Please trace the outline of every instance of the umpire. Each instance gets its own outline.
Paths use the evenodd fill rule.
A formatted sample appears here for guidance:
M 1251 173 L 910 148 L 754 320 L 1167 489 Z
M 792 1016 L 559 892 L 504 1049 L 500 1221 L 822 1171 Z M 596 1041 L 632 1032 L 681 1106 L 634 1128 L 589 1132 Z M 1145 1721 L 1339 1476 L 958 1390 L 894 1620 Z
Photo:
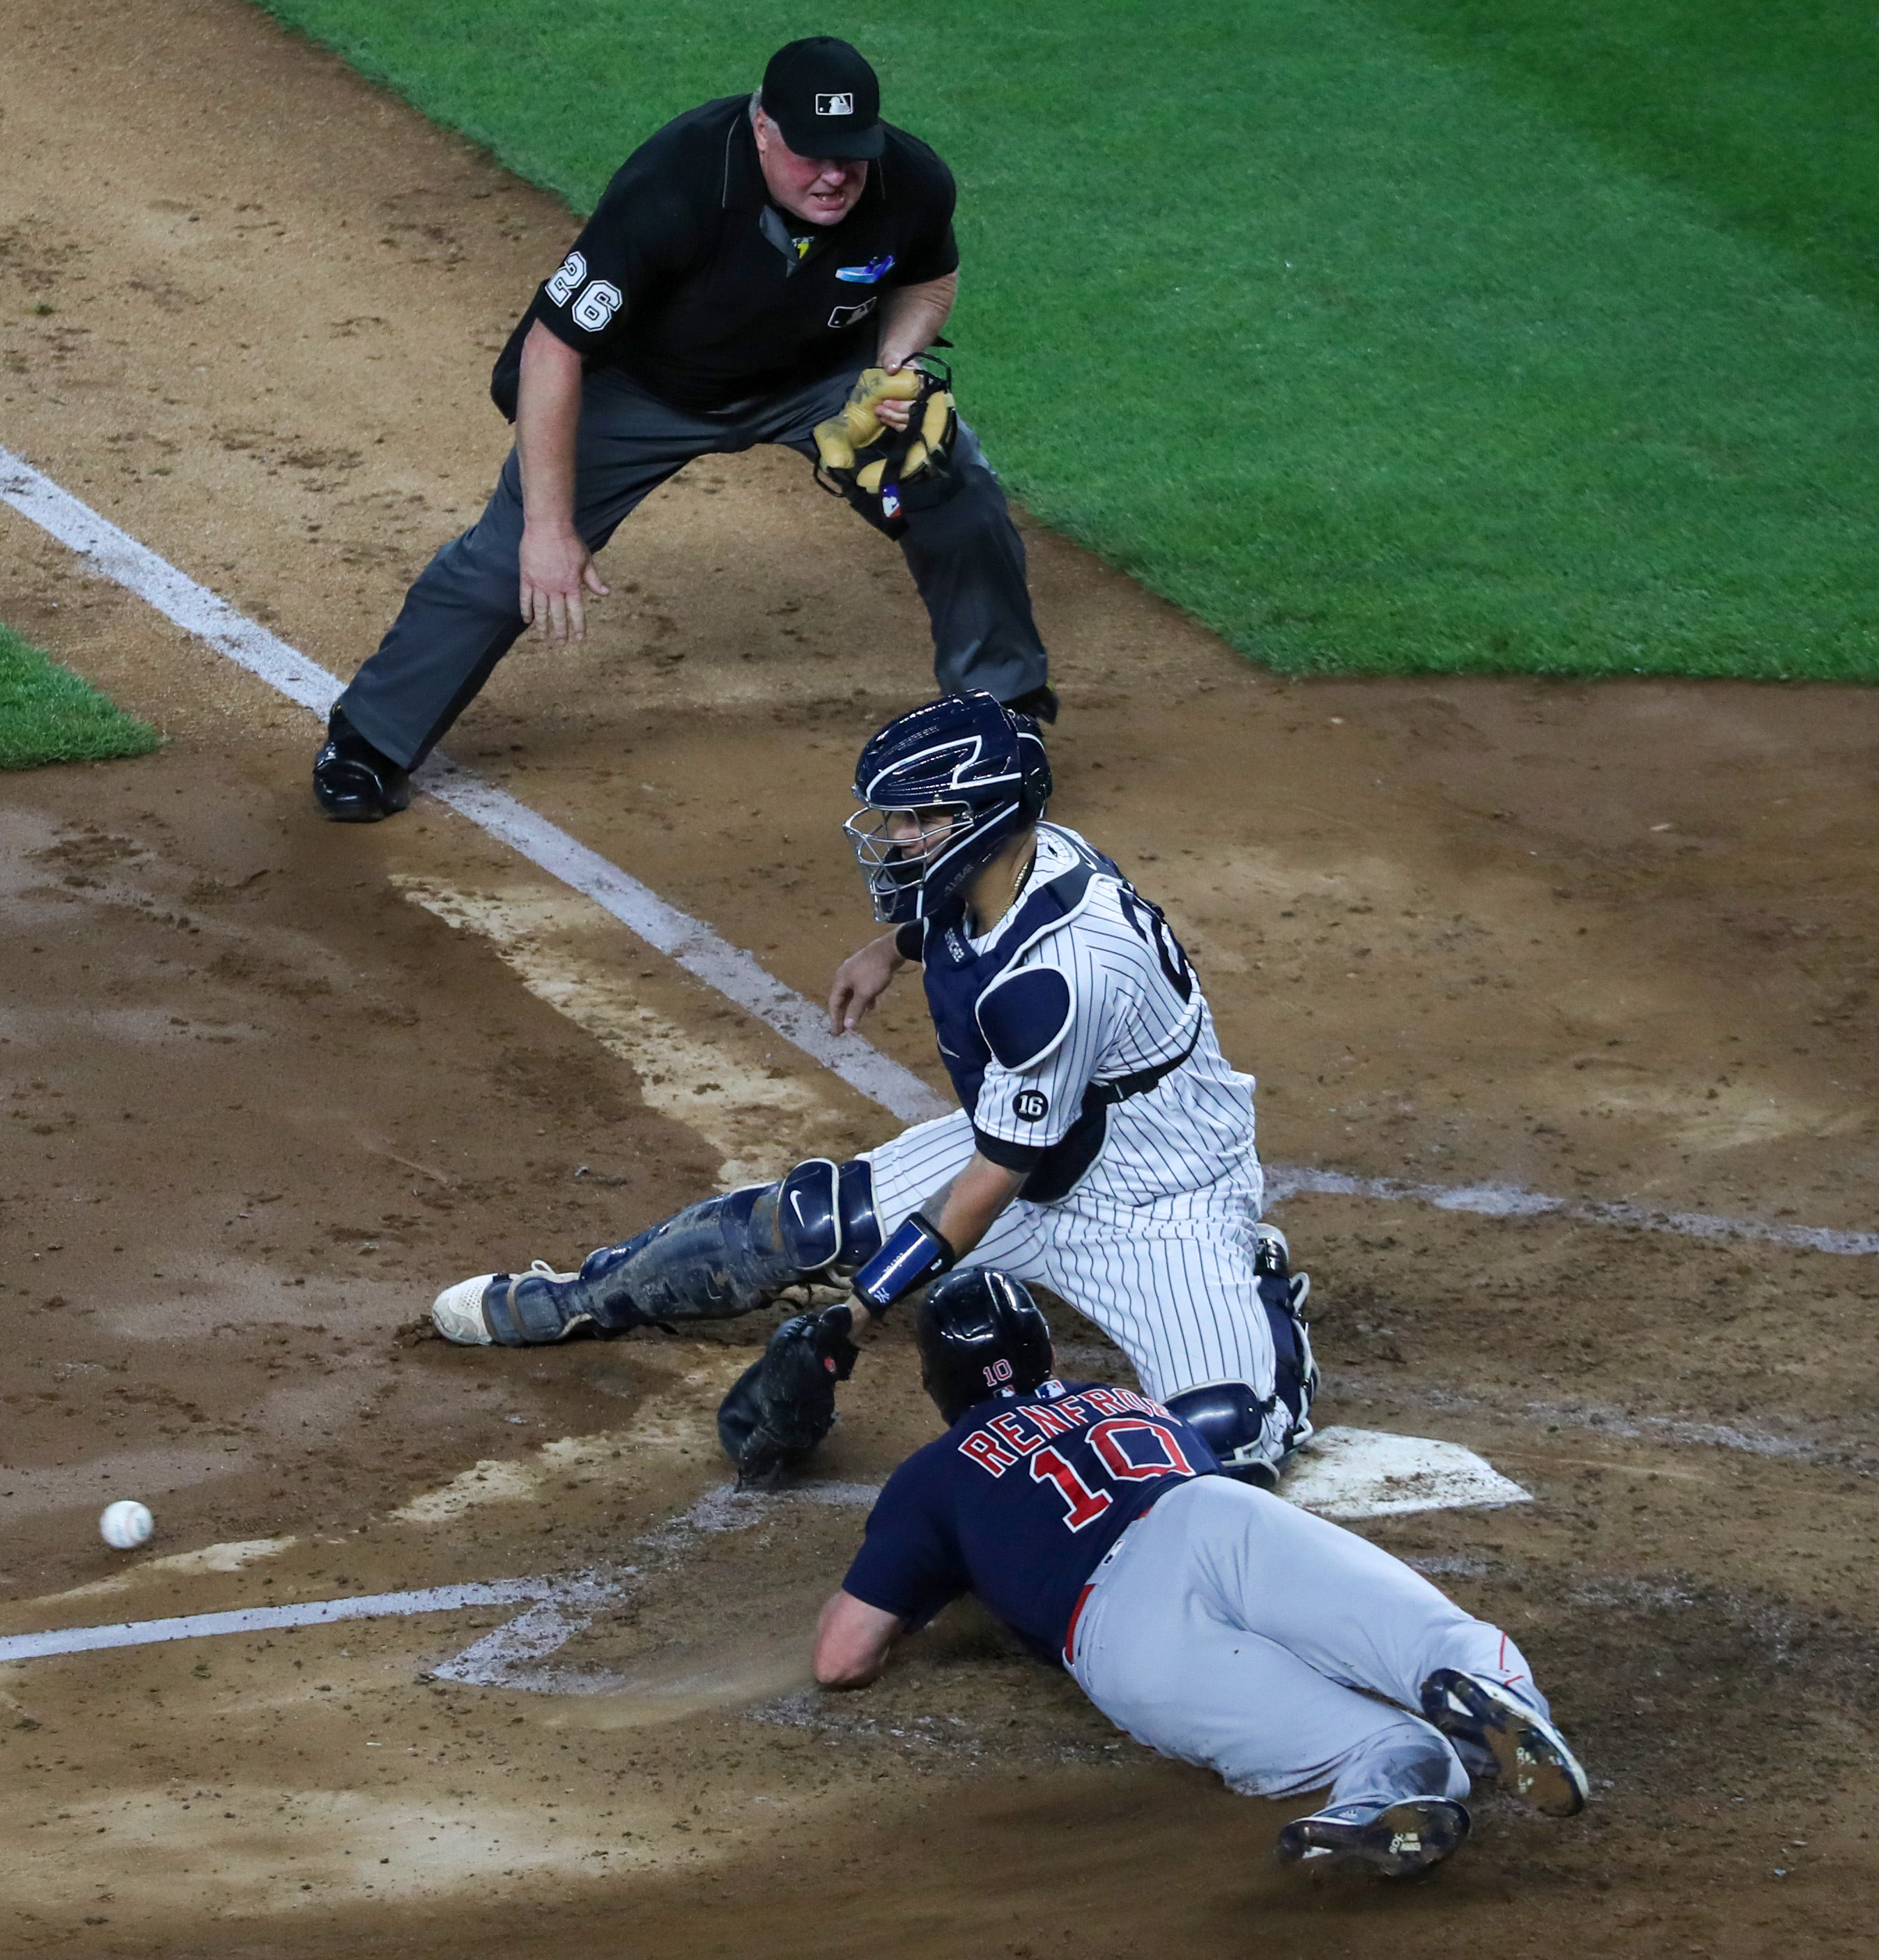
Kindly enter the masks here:
M 957 291 L 953 178 L 930 147 L 879 119 L 877 76 L 857 50 L 841 40 L 793 41 L 771 58 L 758 93 L 710 101 L 668 124 L 628 158 L 559 269 L 542 285 L 496 364 L 491 393 L 516 427 L 516 443 L 481 520 L 438 553 L 410 590 L 398 619 L 337 702 L 313 771 L 316 802 L 329 818 L 373 822 L 407 807 L 409 775 L 480 690 L 501 657 L 530 625 L 551 642 L 584 638 L 584 595 L 606 593 L 593 558 L 641 499 L 694 458 L 776 442 L 815 458 L 814 426 L 836 414 L 864 368 L 900 368 L 939 336 Z M 936 504 L 885 514 L 879 498 L 852 493 L 854 507 L 900 543 L 930 617 L 942 691 L 985 690 L 1019 710 L 1054 719 L 1056 705 L 1026 589 L 1023 546 L 972 433 L 961 425 L 950 455 L 952 493 Z M 879 420 L 903 425 L 905 405 L 888 402 Z

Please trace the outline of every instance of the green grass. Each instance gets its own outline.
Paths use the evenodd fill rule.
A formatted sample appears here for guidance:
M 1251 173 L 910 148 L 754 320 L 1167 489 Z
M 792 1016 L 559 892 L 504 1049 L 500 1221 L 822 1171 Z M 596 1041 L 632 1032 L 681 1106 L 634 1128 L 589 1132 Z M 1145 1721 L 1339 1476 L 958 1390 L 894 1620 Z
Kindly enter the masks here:
M 999 5 L 953 0 L 911 11 L 866 0 L 833 23 L 876 60 L 890 116 L 933 140 L 961 178 L 964 291 L 954 329 L 962 401 L 1014 490 L 1036 514 L 1181 604 L 1252 656 L 1289 672 L 1512 671 L 1879 679 L 1871 562 L 1879 520 L 1879 49 L 1869 8 L 1823 0 L 1804 15 L 1715 0 L 1267 0 Z M 584 211 L 628 148 L 679 109 L 748 84 L 778 42 L 823 24 L 765 0 L 707 7 L 686 0 L 271 0 L 274 11 Z
M 72 670 L 59 664 L 4 625 L 0 625 L 0 769 L 22 770 L 54 763 L 103 760 L 150 753 L 162 740 L 154 728 L 120 709 Z
M 1792 275 L 1826 297 L 1849 301 L 1870 319 L 1879 307 L 1879 15 L 1865 5 L 1746 0 L 1371 0 L 1377 14 L 1415 30 L 1449 57 L 1475 65 L 1550 122 L 1589 137 L 1620 164 L 1678 190 L 1719 223 L 1778 247 Z

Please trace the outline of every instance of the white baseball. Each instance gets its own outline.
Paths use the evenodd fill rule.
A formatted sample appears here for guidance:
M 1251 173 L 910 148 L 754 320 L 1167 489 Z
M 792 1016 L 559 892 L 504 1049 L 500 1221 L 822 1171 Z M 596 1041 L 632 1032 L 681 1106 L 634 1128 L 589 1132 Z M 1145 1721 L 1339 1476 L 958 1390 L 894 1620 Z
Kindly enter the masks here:
M 132 1550 L 145 1544 L 151 1535 L 154 1520 L 148 1507 L 136 1500 L 119 1500 L 107 1506 L 98 1520 L 100 1535 L 107 1545 L 119 1550 Z

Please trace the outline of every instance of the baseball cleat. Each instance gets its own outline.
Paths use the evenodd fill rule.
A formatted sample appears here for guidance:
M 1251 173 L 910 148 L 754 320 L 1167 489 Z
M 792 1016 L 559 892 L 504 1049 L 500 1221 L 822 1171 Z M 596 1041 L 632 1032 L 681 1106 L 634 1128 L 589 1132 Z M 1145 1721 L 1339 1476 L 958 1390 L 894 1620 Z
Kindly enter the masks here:
M 1353 1804 L 1336 1806 L 1287 1823 L 1278 1834 L 1275 1850 L 1280 1863 L 1311 1870 L 1361 1867 L 1385 1878 L 1403 1879 L 1427 1870 L 1450 1857 L 1467 1838 L 1471 1825 L 1469 1813 L 1462 1803 L 1451 1799 L 1418 1796 L 1387 1805 Z
M 529 1325 L 537 1316 L 523 1317 L 516 1312 L 519 1293 L 545 1292 L 548 1287 L 564 1284 L 577 1278 L 578 1274 L 559 1272 L 539 1259 L 524 1274 L 498 1274 L 482 1275 L 461 1281 L 440 1293 L 433 1303 L 431 1316 L 438 1332 L 445 1339 L 459 1344 L 492 1344 L 499 1339 L 489 1320 L 491 1309 L 504 1317 L 504 1324 L 517 1338 L 504 1344 L 523 1344 L 531 1338 L 543 1341 L 558 1338 L 587 1316 L 554 1315 L 558 1332 L 536 1331 Z
M 1442 1668 L 1430 1675 L 1420 1688 L 1423 1714 L 1451 1740 L 1485 1748 L 1493 1759 L 1499 1780 L 1511 1793 L 1545 1815 L 1564 1818 L 1577 1814 L 1585 1805 L 1588 1787 L 1585 1774 L 1557 1729 L 1515 1693 L 1496 1682 L 1455 1669 Z
M 459 1344 L 491 1344 L 493 1339 L 482 1307 L 485 1291 L 491 1286 L 507 1278 L 507 1275 L 486 1274 L 462 1281 L 439 1293 L 431 1309 L 432 1322 L 444 1338 Z

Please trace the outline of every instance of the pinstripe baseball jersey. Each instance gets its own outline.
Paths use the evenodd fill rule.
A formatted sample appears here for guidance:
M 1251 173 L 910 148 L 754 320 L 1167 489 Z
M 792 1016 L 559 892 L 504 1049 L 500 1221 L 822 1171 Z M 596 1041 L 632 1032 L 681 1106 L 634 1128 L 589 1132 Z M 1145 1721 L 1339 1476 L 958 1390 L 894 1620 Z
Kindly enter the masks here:
M 959 916 L 929 921 L 923 947 L 924 975 L 941 1052 L 985 1157 L 1029 1175 L 1024 1195 L 1032 1203 L 1058 1202 L 1071 1193 L 1134 1207 L 1246 1176 L 1254 1165 L 1253 1079 L 1232 1070 L 1219 1052 L 1210 1013 L 1192 968 L 1159 908 L 1141 897 L 1114 864 L 1065 826 L 1040 824 L 1036 862 L 1009 910 L 982 936 L 969 936 Z

